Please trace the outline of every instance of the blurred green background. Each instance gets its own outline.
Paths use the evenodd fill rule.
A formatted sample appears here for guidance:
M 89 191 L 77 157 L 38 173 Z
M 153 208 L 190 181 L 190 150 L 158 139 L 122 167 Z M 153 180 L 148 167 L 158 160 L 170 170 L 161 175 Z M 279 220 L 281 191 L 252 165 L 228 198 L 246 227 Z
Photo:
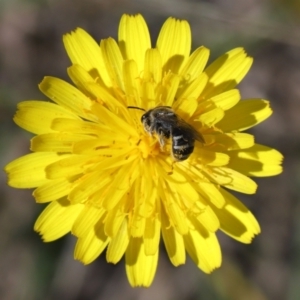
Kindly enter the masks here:
M 82 0 L 0 0 L 0 121 L 1 167 L 17 157 L 28 153 L 30 134 L 17 127 L 12 120 L 18 102 L 31 99 L 45 99 L 36 86 L 48 74 L 68 80 L 66 70 L 70 64 L 62 43 L 62 35 L 78 27 L 84 28 L 97 40 L 110 36 L 117 38 L 118 21 L 123 13 L 142 13 L 148 23 L 154 43 L 161 26 L 167 17 L 171 16 L 188 20 L 192 28 L 193 48 L 203 45 L 211 49 L 211 60 L 234 47 L 243 46 L 254 59 L 254 64 L 249 74 L 239 86 L 243 97 L 260 97 L 270 100 L 274 112 L 272 117 L 252 130 L 257 142 L 279 149 L 285 157 L 283 174 L 276 177 L 256 179 L 259 185 L 258 194 L 250 196 L 237 195 L 254 213 L 262 226 L 262 233 L 249 245 L 243 245 L 219 233 L 223 256 L 223 266 L 211 275 L 205 275 L 188 259 L 187 264 L 176 269 L 169 262 L 162 246 L 158 270 L 152 286 L 148 289 L 139 288 L 133 289 L 129 286 L 125 273 L 124 261 L 116 266 L 105 263 L 105 254 L 87 267 L 72 259 L 75 239 L 71 235 L 46 245 L 32 229 L 35 220 L 45 205 L 36 205 L 30 190 L 16 190 L 6 186 L 6 175 L 1 172 L 0 225 L 0 300 L 16 300 L 60 299 L 69 300 L 116 299 L 141 300 L 156 299 L 263 300 L 300 299 L 300 86 L 300 0 L 244 0 L 208 0 L 204 1 L 190 0 Z

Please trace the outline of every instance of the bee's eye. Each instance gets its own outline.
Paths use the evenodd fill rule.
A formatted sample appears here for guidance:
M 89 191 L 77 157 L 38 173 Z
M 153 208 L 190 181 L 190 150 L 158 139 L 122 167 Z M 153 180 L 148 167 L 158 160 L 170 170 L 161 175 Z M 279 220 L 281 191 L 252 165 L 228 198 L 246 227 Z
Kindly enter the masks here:
M 142 125 L 143 124 L 149 126 L 150 126 L 150 124 L 151 122 L 149 117 L 145 115 L 144 114 L 141 118 Z

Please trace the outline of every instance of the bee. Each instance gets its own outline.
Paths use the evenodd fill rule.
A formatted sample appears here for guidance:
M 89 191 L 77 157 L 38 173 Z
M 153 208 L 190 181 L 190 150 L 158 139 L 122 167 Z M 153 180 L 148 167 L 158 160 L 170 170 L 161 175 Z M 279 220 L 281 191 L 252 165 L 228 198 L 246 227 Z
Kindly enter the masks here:
M 156 134 L 158 138 L 161 148 L 163 148 L 165 144 L 165 140 L 171 138 L 172 140 L 172 154 L 173 158 L 177 161 L 183 161 L 187 159 L 192 153 L 194 149 L 194 144 L 196 140 L 202 143 L 205 143 L 203 136 L 195 129 L 189 124 L 181 118 L 173 111 L 171 107 L 167 106 L 159 106 L 154 108 L 147 111 L 145 109 L 133 106 L 128 106 L 128 108 L 135 109 L 139 109 L 145 111 L 141 118 L 141 122 L 143 125 L 145 131 L 151 135 Z

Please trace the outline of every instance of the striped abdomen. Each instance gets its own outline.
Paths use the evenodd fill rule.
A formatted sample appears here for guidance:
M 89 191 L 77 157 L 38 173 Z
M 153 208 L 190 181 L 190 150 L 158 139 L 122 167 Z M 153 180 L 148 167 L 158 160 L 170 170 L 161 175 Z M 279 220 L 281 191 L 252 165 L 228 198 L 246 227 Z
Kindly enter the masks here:
M 192 153 L 194 149 L 194 144 L 195 140 L 193 136 L 183 128 L 174 128 L 172 134 L 172 154 L 175 159 L 179 161 L 182 161 L 188 158 Z

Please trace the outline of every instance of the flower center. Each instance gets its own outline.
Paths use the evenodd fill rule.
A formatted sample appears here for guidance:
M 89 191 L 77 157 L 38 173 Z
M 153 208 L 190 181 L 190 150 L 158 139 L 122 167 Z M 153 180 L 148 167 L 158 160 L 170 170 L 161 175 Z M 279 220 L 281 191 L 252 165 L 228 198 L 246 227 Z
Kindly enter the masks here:
M 147 158 L 149 156 L 156 156 L 160 154 L 161 152 L 160 146 L 157 140 L 153 135 L 153 137 L 146 135 L 142 135 L 141 134 L 140 139 L 137 144 L 143 158 Z

